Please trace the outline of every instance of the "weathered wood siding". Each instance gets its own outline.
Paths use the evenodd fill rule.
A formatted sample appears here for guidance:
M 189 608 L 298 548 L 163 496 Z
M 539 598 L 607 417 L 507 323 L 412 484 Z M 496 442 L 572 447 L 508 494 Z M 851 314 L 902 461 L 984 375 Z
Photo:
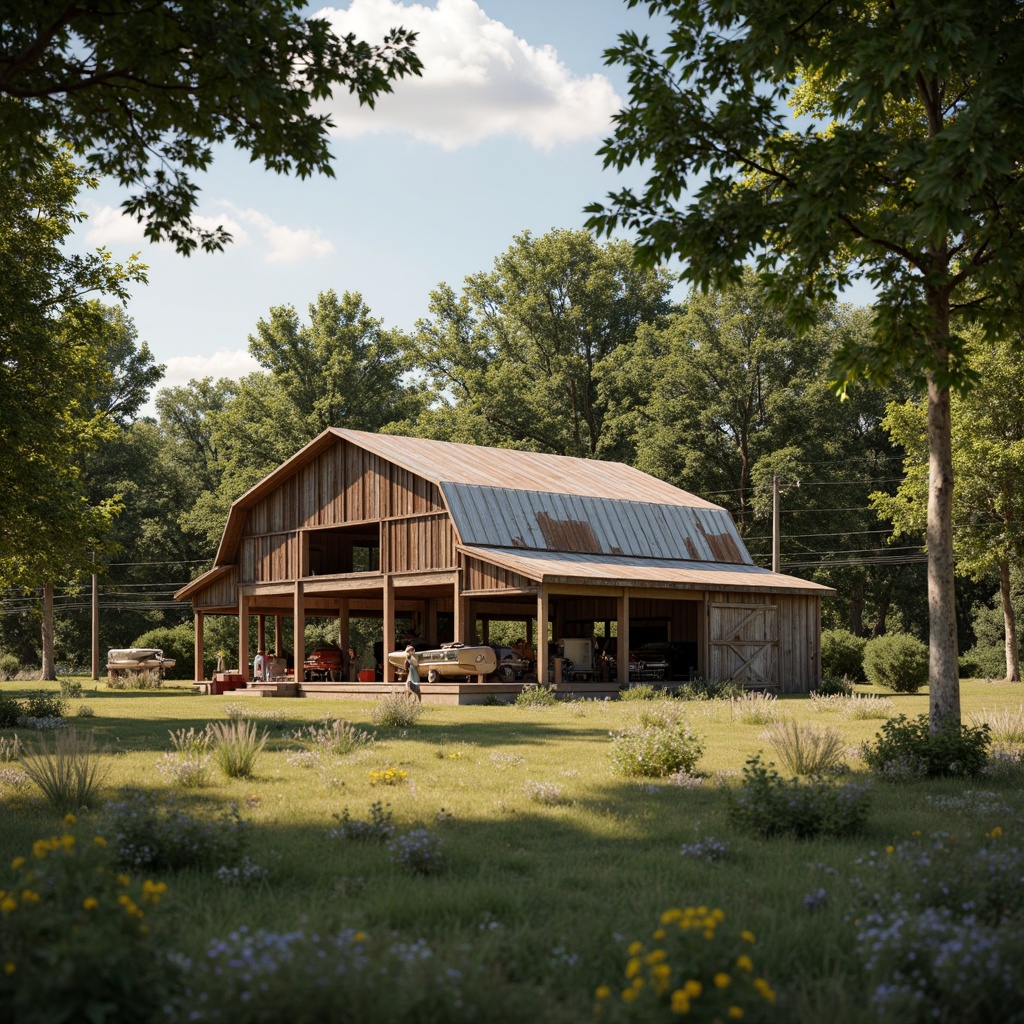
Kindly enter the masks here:
M 299 561 L 299 540 L 297 534 L 277 533 L 272 535 L 248 537 L 243 538 L 239 551 L 239 578 L 244 583 L 277 581 L 294 579 L 298 571 Z
M 197 592 L 191 599 L 194 609 L 198 611 L 213 608 L 237 608 L 237 596 L 238 572 L 233 566 L 229 571 Z
M 387 571 L 396 573 L 410 571 L 454 568 L 456 562 L 454 532 L 449 518 L 446 514 L 389 521 L 385 525 L 387 540 Z
M 432 483 L 349 444 L 340 442 L 300 469 L 248 511 L 242 535 L 247 537 L 292 532 L 305 527 L 328 526 L 444 511 L 439 489 Z
M 464 559 L 463 589 L 467 591 L 497 591 L 510 589 L 536 588 L 536 582 L 514 572 L 483 562 L 478 559 L 468 556 Z
M 734 591 L 708 594 L 707 617 L 709 652 L 709 674 L 726 677 L 741 669 L 742 662 L 751 655 L 749 668 L 740 675 L 750 681 L 772 682 L 783 693 L 810 692 L 820 681 L 820 598 L 815 595 L 769 595 Z M 770 609 L 767 613 L 750 617 L 741 610 L 761 605 Z M 736 635 L 734 627 L 741 624 L 740 639 L 731 646 L 723 641 L 725 634 Z

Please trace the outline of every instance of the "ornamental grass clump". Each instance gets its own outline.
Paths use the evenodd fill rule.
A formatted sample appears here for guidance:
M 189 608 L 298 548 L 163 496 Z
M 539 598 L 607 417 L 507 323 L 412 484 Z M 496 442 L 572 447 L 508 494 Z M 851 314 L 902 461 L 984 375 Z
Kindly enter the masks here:
M 296 730 L 291 735 L 292 739 L 311 744 L 313 748 L 323 752 L 339 756 L 345 756 L 361 748 L 372 745 L 376 739 L 373 734 L 360 729 L 352 723 L 342 719 L 334 719 L 329 717 L 323 721 L 306 726 Z
M 748 928 L 738 932 L 722 927 L 726 916 L 721 909 L 702 906 L 666 909 L 648 941 L 634 941 L 626 948 L 627 959 L 621 976 L 613 982 L 598 986 L 594 993 L 594 1014 L 599 1020 L 633 1022 L 674 1022 L 681 1018 L 703 1022 L 739 1020 L 758 1022 L 778 1020 L 776 990 L 754 963 L 755 936 Z
M 16 734 L 10 737 L 0 737 L 0 763 L 5 763 L 17 761 L 24 751 L 24 746 Z
M 46 802 L 56 811 L 63 814 L 95 805 L 97 793 L 108 772 L 109 768 L 95 748 L 92 734 L 80 735 L 74 727 L 55 734 L 52 747 L 44 738 L 38 739 L 22 759 L 23 770 L 42 792 Z
M 839 709 L 841 718 L 848 720 L 888 719 L 896 715 L 896 705 L 891 698 L 865 694 L 861 695 L 855 694 L 846 699 Z
M 702 740 L 692 732 L 684 722 L 671 725 L 634 726 L 611 734 L 612 744 L 610 755 L 614 773 L 630 777 L 665 777 L 681 771 L 692 774 L 703 753 Z
M 201 788 L 209 782 L 208 766 L 211 759 L 210 746 L 212 738 L 209 729 L 197 730 L 193 727 L 187 730 L 183 728 L 169 732 L 174 752 L 164 753 L 157 763 L 157 770 L 174 784 L 183 788 Z
M 65 817 L 63 833 L 37 840 L 25 855 L 17 856 L 0 876 L 0 1000 L 6 1021 L 19 1022 L 156 1020 L 180 979 L 175 964 L 166 956 L 159 905 L 168 887 L 162 882 L 117 873 L 104 837 L 94 833 L 76 834 L 74 816 Z
M 409 728 L 415 725 L 425 710 L 422 703 L 413 696 L 400 692 L 390 692 L 381 697 L 374 706 L 371 716 L 374 723 L 379 726 L 393 728 Z
M 821 775 L 834 772 L 844 766 L 845 744 L 840 732 L 831 726 L 822 728 L 814 725 L 800 724 L 793 720 L 786 720 L 769 725 L 763 737 L 771 744 L 784 768 L 793 775 Z
M 1002 749 L 1011 750 L 1024 748 L 1024 704 L 1014 709 L 1006 708 L 993 711 L 983 708 L 981 713 L 971 715 L 969 719 L 970 724 L 976 728 L 987 724 L 993 745 Z
M 222 865 L 232 866 L 240 863 L 247 837 L 247 826 L 233 804 L 215 813 L 193 811 L 180 796 L 169 794 L 162 798 L 158 794 L 137 789 L 127 789 L 119 800 L 104 805 L 99 812 L 98 826 L 108 841 L 114 860 L 124 868 L 152 871 L 177 871 L 191 868 L 209 870 Z
M 228 778 L 249 778 L 253 776 L 258 758 L 264 747 L 268 737 L 266 730 L 258 734 L 255 723 L 244 720 L 210 723 L 208 727 L 212 750 L 213 758 Z
M 778 717 L 777 698 L 771 694 L 754 691 L 745 693 L 740 697 L 733 698 L 730 703 L 731 716 L 737 718 L 744 724 L 767 725 L 776 721 Z
M 653 700 L 660 696 L 660 692 L 652 686 L 648 684 L 633 684 L 619 691 L 619 699 L 625 701 L 646 701 Z
M 870 788 L 853 782 L 837 785 L 816 777 L 804 782 L 797 778 L 786 780 L 780 777 L 772 762 L 765 764 L 758 754 L 748 760 L 743 771 L 743 781 L 738 790 L 730 794 L 728 811 L 730 820 L 737 828 L 764 838 L 788 835 L 800 839 L 811 839 L 819 836 L 843 838 L 861 833 L 865 828 L 870 805 Z

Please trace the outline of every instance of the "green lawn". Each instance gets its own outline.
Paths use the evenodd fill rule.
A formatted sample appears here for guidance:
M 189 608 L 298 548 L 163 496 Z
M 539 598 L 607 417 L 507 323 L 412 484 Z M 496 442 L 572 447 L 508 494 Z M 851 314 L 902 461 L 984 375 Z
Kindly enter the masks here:
M 256 711 L 271 737 L 251 780 L 227 780 L 215 772 L 206 788 L 181 792 L 197 804 L 238 804 L 252 827 L 247 855 L 271 874 L 254 888 L 232 888 L 199 870 L 167 877 L 166 944 L 191 954 L 238 927 L 332 932 L 347 926 L 429 943 L 438 962 L 480 962 L 499 969 L 494 999 L 509 1006 L 508 1020 L 579 1021 L 591 1019 L 594 989 L 621 977 L 627 942 L 650 934 L 662 910 L 690 905 L 721 907 L 729 927 L 751 929 L 758 937 L 758 963 L 780 994 L 779 1019 L 840 1024 L 879 1019 L 868 1005 L 865 974 L 850 953 L 857 924 L 849 916 L 857 860 L 908 838 L 915 830 L 979 836 L 999 825 L 1008 843 L 1020 842 L 1022 799 L 1017 782 L 994 779 L 875 784 L 867 834 L 851 841 L 765 841 L 735 833 L 726 819 L 727 793 L 710 784 L 690 789 L 661 780 L 627 780 L 610 773 L 609 732 L 635 722 L 640 702 L 578 703 L 550 708 L 428 706 L 418 724 L 404 732 L 376 728 L 377 743 L 313 770 L 286 761 L 302 747 L 284 733 L 332 714 L 373 731 L 369 702 L 197 696 L 180 689 L 129 693 L 96 689 L 86 680 L 83 700 L 96 716 L 74 722 L 108 751 L 111 768 L 102 796 L 113 797 L 122 786 L 167 790 L 155 762 L 170 746 L 168 731 L 226 718 L 229 704 Z M 423 824 L 444 838 L 447 868 L 435 877 L 408 876 L 390 861 L 384 846 L 342 842 L 327 835 L 343 808 L 363 819 L 376 799 L 388 802 L 400 829 Z M 685 718 L 704 740 L 703 772 L 739 772 L 747 757 L 764 748 L 763 726 L 738 722 L 726 702 L 689 702 Z M 60 831 L 60 819 L 24 788 L 0 785 L 0 864 L 31 850 L 33 840 Z M 880 721 L 843 721 L 796 696 L 778 700 L 780 715 L 839 727 L 851 749 L 875 735 Z M 1024 697 L 1020 685 L 967 680 L 962 687 L 964 716 L 1020 707 Z M 708 835 L 728 844 L 727 859 L 713 863 L 680 856 L 680 845 Z M 400 786 L 373 786 L 370 773 L 392 765 L 409 773 Z M 910 717 L 927 711 L 927 693 L 890 697 Z M 53 684 L 4 683 L 0 692 L 18 697 Z M 536 783 L 558 788 L 556 804 L 535 800 Z M 825 889 L 822 908 L 809 913 L 804 897 Z M 854 778 L 864 770 L 850 750 Z

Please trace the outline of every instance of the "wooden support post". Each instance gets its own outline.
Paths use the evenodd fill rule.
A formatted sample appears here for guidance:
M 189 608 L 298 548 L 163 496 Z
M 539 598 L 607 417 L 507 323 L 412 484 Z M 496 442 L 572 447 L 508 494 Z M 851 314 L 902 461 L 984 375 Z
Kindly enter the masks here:
M 294 682 L 299 683 L 304 682 L 305 640 L 304 634 L 305 626 L 305 599 L 303 581 L 297 578 L 294 585 L 293 612 Z
M 242 674 L 243 682 L 248 682 L 250 678 L 248 659 L 249 637 L 249 596 L 239 594 L 239 628 L 238 671 Z
M 275 648 L 274 650 L 275 658 L 283 654 L 282 633 L 282 625 L 283 617 L 280 615 L 275 615 Z
M 204 613 L 196 610 L 194 614 L 195 628 L 194 655 L 195 668 L 194 673 L 194 681 L 199 682 L 205 679 L 204 660 Z
M 621 685 L 629 685 L 629 675 L 630 632 L 629 625 L 630 607 L 629 592 L 628 588 L 623 588 L 622 594 L 617 600 L 617 607 L 618 611 L 616 656 L 617 660 L 617 682 Z
M 395 682 L 394 668 L 391 664 L 388 655 L 393 650 L 395 642 L 395 601 L 393 577 L 389 572 L 384 575 L 383 598 L 383 682 Z
M 489 638 L 490 616 L 484 616 L 482 619 L 482 644 L 489 644 Z
M 266 654 L 265 628 L 265 620 L 266 616 L 260 613 L 257 617 L 257 651 Z
M 348 599 L 342 599 L 339 603 L 339 645 L 347 657 L 347 651 L 350 645 L 350 629 L 349 612 L 350 604 Z
M 548 595 L 542 584 L 537 599 L 536 669 L 538 682 L 547 682 L 548 655 Z
M 455 573 L 453 611 L 453 641 L 457 643 L 465 643 L 465 633 L 464 610 L 462 595 L 462 569 L 457 569 Z

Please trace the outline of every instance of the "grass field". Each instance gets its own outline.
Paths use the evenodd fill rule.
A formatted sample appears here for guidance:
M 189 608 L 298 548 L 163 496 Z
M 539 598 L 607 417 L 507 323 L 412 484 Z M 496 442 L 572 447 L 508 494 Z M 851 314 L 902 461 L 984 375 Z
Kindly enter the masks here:
M 631 780 L 611 774 L 609 733 L 635 722 L 642 702 L 571 703 L 549 708 L 428 706 L 418 724 L 404 731 L 373 727 L 369 702 L 197 696 L 180 689 L 119 693 L 82 681 L 86 692 L 67 712 L 86 702 L 96 717 L 73 720 L 107 751 L 110 771 L 100 796 L 108 800 L 128 785 L 163 791 L 170 788 L 155 763 L 170 748 L 169 731 L 227 718 L 232 705 L 241 705 L 270 736 L 253 778 L 229 780 L 214 771 L 206 788 L 177 792 L 198 806 L 238 805 L 251 827 L 246 854 L 270 874 L 253 887 L 235 887 L 218 880 L 212 869 L 167 875 L 163 943 L 191 955 L 239 927 L 331 933 L 349 927 L 406 943 L 425 939 L 437 963 L 485 966 L 497 1012 L 486 1019 L 573 1021 L 592 1020 L 595 988 L 621 980 L 628 942 L 649 935 L 666 908 L 704 905 L 722 909 L 726 925 L 755 933 L 759 966 L 779 994 L 775 1020 L 844 1024 L 881 1019 L 870 1003 L 871 976 L 853 953 L 866 861 L 917 833 L 953 833 L 962 843 L 980 843 L 998 827 L 1006 844 L 1019 843 L 1024 799 L 1016 779 L 933 780 L 898 784 L 875 782 L 867 833 L 853 840 L 763 840 L 735 832 L 726 815 L 728 793 L 748 757 L 766 746 L 763 724 L 744 724 L 726 701 L 687 702 L 684 717 L 705 742 L 700 772 L 729 773 L 719 785 L 682 786 L 661 779 Z M 378 799 L 387 803 L 401 831 L 421 824 L 443 839 L 446 868 L 429 878 L 407 874 L 389 859 L 386 847 L 329 837 L 344 809 L 361 819 Z M 60 831 L 60 817 L 45 806 L 31 787 L 0 784 L 0 865 L 31 850 L 34 839 Z M 293 761 L 304 745 L 286 734 L 326 716 L 342 717 L 377 736 L 374 744 L 307 768 Z M 777 701 L 780 716 L 839 727 L 850 749 L 874 737 L 881 721 L 847 721 L 796 696 Z M 1024 698 L 1020 685 L 972 680 L 962 683 L 963 717 L 1019 709 Z M 681 856 L 681 846 L 711 836 L 729 851 L 720 862 Z M 890 696 L 899 711 L 911 716 L 927 712 L 927 693 Z M 370 774 L 392 767 L 408 773 L 397 786 L 373 785 Z M 19 697 L 54 684 L 4 683 L 0 693 Z M 852 777 L 867 775 L 851 749 Z

